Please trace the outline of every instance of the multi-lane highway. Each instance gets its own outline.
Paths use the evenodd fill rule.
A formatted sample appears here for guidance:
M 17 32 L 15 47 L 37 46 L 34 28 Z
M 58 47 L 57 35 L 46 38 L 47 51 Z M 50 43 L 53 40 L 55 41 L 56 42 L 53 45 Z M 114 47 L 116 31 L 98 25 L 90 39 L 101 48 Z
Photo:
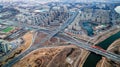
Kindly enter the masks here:
M 21 54 L 17 57 L 16 57 L 3 66 L 4 67 L 10 67 L 22 58 L 32 51 L 41 47 L 41 43 L 42 44 L 54 36 L 57 35 L 57 37 L 58 37 L 64 40 L 77 45 L 78 46 L 84 49 L 88 50 L 97 54 L 99 54 L 108 58 L 114 61 L 119 62 L 120 62 L 120 56 L 116 54 L 106 51 L 105 52 L 99 49 L 91 47 L 91 45 L 85 44 L 75 39 L 70 36 L 63 33 L 62 34 L 60 33 L 59 32 L 64 30 L 68 25 L 72 23 L 78 14 L 78 12 L 74 13 L 74 16 L 73 16 L 66 21 L 63 25 L 59 27 L 54 31 L 53 31 L 50 33 L 50 32 L 46 30 L 44 31 L 49 33 L 49 35 L 42 39 L 42 41 L 40 41 L 40 43 L 36 45 L 32 46 L 27 50 L 23 53 Z
M 68 35 L 64 34 L 59 34 L 56 36 L 64 40 L 76 45 L 84 49 L 95 53 L 103 56 L 107 57 L 107 58 L 117 62 L 120 62 L 120 55 L 118 55 L 108 51 L 104 51 L 100 49 L 96 48 L 93 48 L 91 45 L 83 43 L 75 39 Z
M 43 38 L 41 42 L 40 40 L 40 43 L 30 47 L 30 48 L 23 53 L 19 55 L 19 56 L 14 58 L 10 61 L 4 65 L 2 66 L 5 67 L 10 67 L 18 61 L 29 53 L 36 49 L 37 49 L 41 47 L 41 43 L 42 44 L 54 36 L 61 31 L 65 29 L 68 25 L 72 23 L 78 14 L 80 12 L 75 12 L 72 17 L 71 17 L 64 23 L 63 24 L 63 25 L 59 27 L 54 31 L 50 34 L 44 38 Z
M 76 45 L 84 49 L 95 53 L 106 57 L 109 59 L 113 60 L 114 61 L 120 62 L 120 55 L 115 54 L 111 52 L 99 49 L 95 48 L 94 48 L 90 45 L 86 43 L 81 42 L 74 38 L 73 38 L 70 36 L 64 33 L 58 33 L 56 37 L 58 37 L 68 42 Z M 48 30 L 40 30 L 43 31 L 49 34 L 50 33 L 52 32 Z

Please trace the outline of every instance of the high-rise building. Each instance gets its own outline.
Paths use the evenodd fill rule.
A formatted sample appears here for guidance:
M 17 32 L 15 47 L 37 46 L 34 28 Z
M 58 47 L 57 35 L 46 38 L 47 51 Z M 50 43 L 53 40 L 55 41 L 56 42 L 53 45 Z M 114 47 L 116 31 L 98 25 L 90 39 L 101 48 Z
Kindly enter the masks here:
M 9 45 L 9 44 L 4 42 L 0 42 L 0 51 L 4 53 L 6 53 L 10 50 Z

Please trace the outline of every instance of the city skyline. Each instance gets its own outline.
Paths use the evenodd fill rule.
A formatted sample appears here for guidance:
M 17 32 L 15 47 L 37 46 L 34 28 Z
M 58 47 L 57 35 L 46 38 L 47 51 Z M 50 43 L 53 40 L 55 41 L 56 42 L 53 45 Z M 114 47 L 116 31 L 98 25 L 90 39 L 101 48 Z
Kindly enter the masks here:
M 106 67 L 120 67 L 120 1 L 116 0 L 98 0 L 88 0 L 75 0 L 24 0 L 0 0 L 0 67 L 54 67 Z

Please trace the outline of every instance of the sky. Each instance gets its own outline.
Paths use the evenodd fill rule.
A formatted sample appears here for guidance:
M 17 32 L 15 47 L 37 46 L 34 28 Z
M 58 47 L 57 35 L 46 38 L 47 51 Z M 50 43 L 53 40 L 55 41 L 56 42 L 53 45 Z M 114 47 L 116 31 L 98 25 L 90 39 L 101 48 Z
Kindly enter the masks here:
M 31 2 L 35 1 L 44 2 L 49 2 L 56 1 L 60 1 L 58 0 L 0 0 L 0 2 L 9 2 L 22 1 Z
M 87 1 L 94 2 L 103 2 L 116 1 L 120 1 L 120 0 L 4 0 L 0 0 L 0 2 L 6 2 L 19 1 L 25 1 L 29 2 L 32 1 L 45 2 L 55 2 L 56 1 L 56 2 L 60 1 L 65 2 L 71 2 L 69 1 L 74 2 L 76 2 L 74 1 L 79 2 L 89 2 Z

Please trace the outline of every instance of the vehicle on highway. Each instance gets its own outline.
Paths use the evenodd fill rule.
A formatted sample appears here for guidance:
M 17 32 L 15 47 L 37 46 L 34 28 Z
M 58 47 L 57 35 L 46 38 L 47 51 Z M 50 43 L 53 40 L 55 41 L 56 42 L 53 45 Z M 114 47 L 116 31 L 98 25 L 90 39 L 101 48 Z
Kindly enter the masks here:
M 100 50 L 104 52 L 105 52 L 107 51 L 102 48 L 98 46 L 93 45 L 93 46 L 90 47 Z

